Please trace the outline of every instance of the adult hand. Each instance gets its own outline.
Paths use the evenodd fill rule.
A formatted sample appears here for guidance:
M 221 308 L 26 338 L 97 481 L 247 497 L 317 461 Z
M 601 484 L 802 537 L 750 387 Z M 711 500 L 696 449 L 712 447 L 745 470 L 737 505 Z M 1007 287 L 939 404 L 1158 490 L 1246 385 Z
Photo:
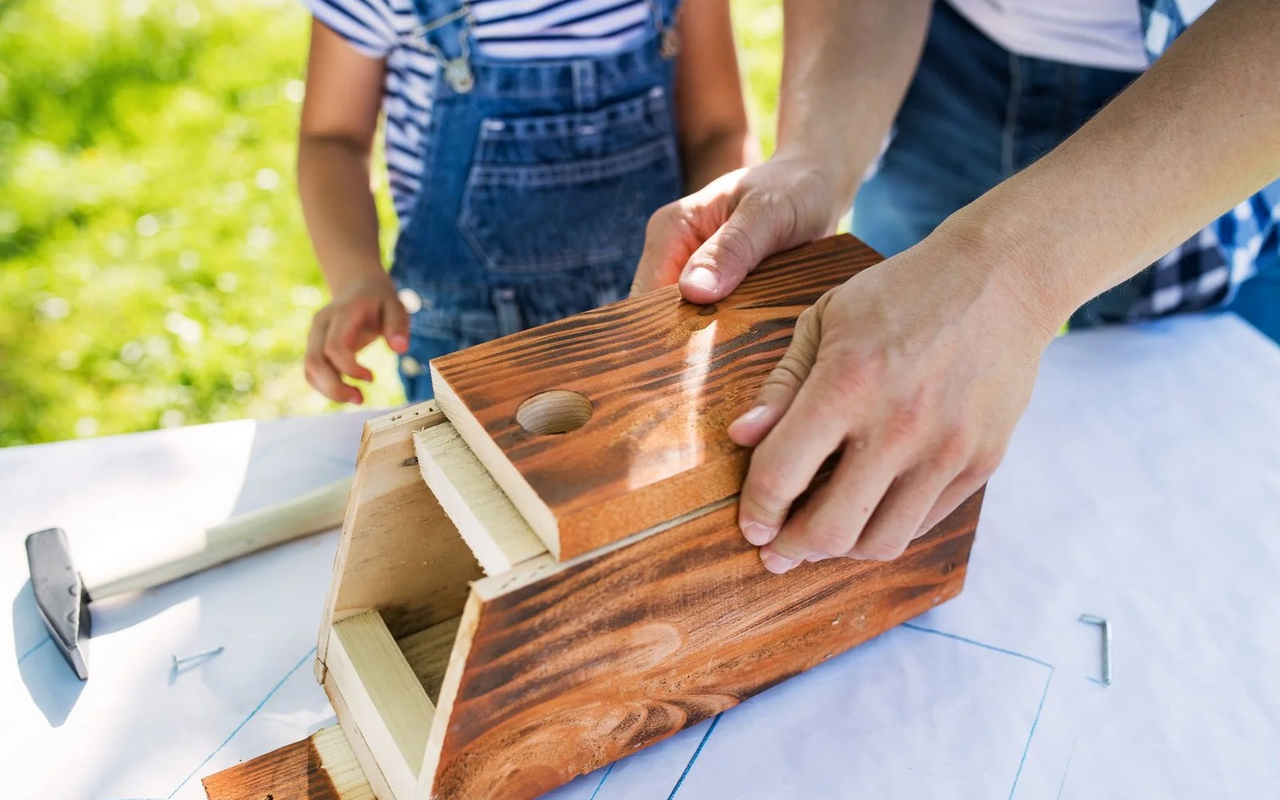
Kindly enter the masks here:
M 398 296 L 393 282 L 386 273 L 379 272 L 352 282 L 335 295 L 331 303 L 318 311 L 311 326 L 305 360 L 305 372 L 309 385 L 335 402 L 363 403 L 363 395 L 359 389 L 344 381 L 344 376 L 364 381 L 372 381 L 373 373 L 355 360 L 356 353 L 380 336 L 384 336 L 392 351 L 403 354 L 408 348 L 408 316 Z
M 774 253 L 812 241 L 834 231 L 843 205 L 829 176 L 815 163 L 781 154 L 758 166 L 728 173 L 697 192 L 657 210 L 648 223 L 645 245 L 631 292 L 634 295 L 679 282 L 683 296 L 693 303 L 712 303 L 725 298 L 760 261 Z
M 886 560 L 899 556 L 912 539 L 930 529 L 986 481 L 1002 458 L 1010 436 L 1029 399 L 1041 354 L 1058 326 L 1010 271 L 979 255 L 961 238 L 941 229 L 922 244 L 865 271 L 830 292 L 800 317 L 790 349 L 762 387 L 755 407 L 729 426 L 729 436 L 740 445 L 756 447 L 740 500 L 739 523 L 748 541 L 760 546 L 765 568 L 781 574 L 802 561 L 839 557 Z M 841 450 L 831 478 L 788 517 L 794 500 L 808 487 L 825 459 Z

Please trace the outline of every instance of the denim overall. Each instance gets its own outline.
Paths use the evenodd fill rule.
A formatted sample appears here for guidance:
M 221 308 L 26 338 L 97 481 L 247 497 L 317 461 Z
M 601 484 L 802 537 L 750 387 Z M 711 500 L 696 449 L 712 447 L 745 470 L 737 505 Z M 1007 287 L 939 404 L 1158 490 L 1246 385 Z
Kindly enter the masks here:
M 888 257 L 919 242 L 952 213 L 1058 145 L 1133 81 L 1139 73 L 1078 66 L 1011 54 L 982 33 L 942 0 L 936 3 L 919 67 L 895 121 L 895 135 L 871 178 L 860 188 L 853 213 L 853 232 Z M 1280 259 L 1267 252 L 1257 262 L 1258 275 L 1244 282 L 1228 307 L 1280 342 Z M 1083 328 L 1123 318 L 1137 282 L 1127 281 L 1083 305 L 1071 318 L 1070 327 Z M 1054 213 L 1050 202 L 1044 213 Z
M 639 45 L 612 56 L 561 60 L 500 60 L 479 55 L 466 0 L 414 0 L 422 24 L 418 45 L 438 60 L 419 196 L 398 238 L 391 274 L 411 315 L 409 352 L 400 358 L 400 371 L 409 401 L 432 397 L 427 361 L 445 353 L 619 300 L 627 295 L 642 248 L 647 220 L 657 208 L 681 197 L 683 184 L 671 107 L 676 0 L 654 0 L 652 28 Z

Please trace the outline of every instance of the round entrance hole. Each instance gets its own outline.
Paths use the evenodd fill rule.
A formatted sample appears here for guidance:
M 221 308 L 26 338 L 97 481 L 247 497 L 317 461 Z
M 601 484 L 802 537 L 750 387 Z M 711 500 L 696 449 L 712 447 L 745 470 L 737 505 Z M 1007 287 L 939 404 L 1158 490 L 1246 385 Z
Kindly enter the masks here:
M 523 402 L 518 408 L 516 414 L 517 422 L 528 432 L 538 435 L 560 434 L 577 430 L 587 423 L 592 416 L 593 408 L 591 401 L 585 396 L 577 392 L 564 390 L 553 390 L 534 395 Z

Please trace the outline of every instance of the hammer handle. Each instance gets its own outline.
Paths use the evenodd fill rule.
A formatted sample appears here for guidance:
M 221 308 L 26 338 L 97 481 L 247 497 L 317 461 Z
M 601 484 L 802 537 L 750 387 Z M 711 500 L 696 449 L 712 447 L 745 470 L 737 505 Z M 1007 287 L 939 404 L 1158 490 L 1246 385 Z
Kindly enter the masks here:
M 352 479 L 347 477 L 285 502 L 236 517 L 204 531 L 192 546 L 177 553 L 167 554 L 163 559 L 117 575 L 105 575 L 95 579 L 87 575 L 85 588 L 90 598 L 96 600 L 113 595 L 155 587 L 258 551 L 308 535 L 340 526 L 343 520 Z

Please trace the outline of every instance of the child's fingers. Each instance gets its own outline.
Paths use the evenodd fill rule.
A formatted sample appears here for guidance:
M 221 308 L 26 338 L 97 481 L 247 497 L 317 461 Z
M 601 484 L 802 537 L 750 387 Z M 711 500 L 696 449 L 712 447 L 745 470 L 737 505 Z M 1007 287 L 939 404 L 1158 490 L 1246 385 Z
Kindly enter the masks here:
M 350 354 L 359 350 L 377 335 L 377 316 L 380 310 L 376 304 L 376 300 L 363 299 L 358 302 L 343 306 L 340 312 L 335 314 L 326 343 L 344 350 Z
M 409 340 L 409 317 L 403 304 L 395 293 L 383 303 L 383 334 L 391 350 L 399 354 L 403 354 L 408 350 Z
M 324 355 L 324 343 L 330 326 L 325 318 L 317 317 L 309 334 L 307 351 L 304 362 L 304 370 L 308 383 L 323 395 L 336 402 L 350 402 L 358 404 L 363 400 L 362 394 L 358 389 L 343 382 L 339 373 Z
M 356 361 L 354 349 L 349 343 L 351 339 L 347 332 L 349 326 L 344 324 L 330 326 L 329 331 L 325 339 L 323 351 L 326 360 L 343 373 L 359 380 L 372 381 L 373 377 L 372 373 Z

